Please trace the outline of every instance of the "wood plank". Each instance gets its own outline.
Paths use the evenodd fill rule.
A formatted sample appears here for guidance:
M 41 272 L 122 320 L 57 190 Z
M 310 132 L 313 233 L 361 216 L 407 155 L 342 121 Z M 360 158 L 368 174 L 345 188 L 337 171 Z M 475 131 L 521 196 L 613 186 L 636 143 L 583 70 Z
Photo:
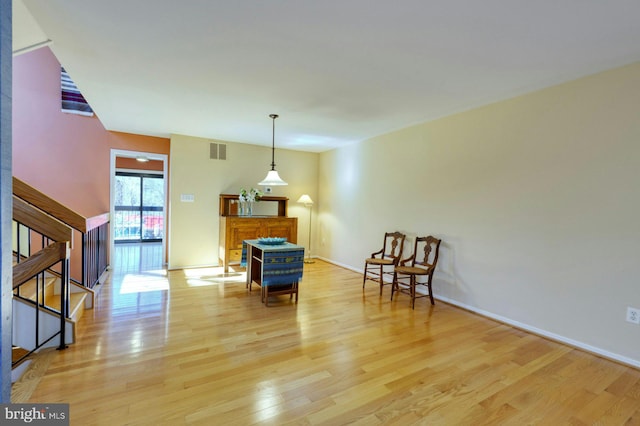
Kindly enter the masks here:
M 34 206 L 80 232 L 85 233 L 105 223 L 109 222 L 110 217 L 109 213 L 103 213 L 87 218 L 44 194 L 26 183 L 13 176 L 13 193 L 15 197 Z
M 86 221 L 85 217 L 61 204 L 55 200 L 47 196 L 28 184 L 13 176 L 13 192 L 14 196 L 31 204 L 43 211 L 55 217 L 64 223 L 82 232 L 86 232 Z
M 31 356 L 32 362 L 28 369 L 13 385 L 11 391 L 11 403 L 26 403 L 36 388 L 56 353 L 56 350 L 52 348 L 46 348 Z
M 13 289 L 35 276 L 37 274 L 52 266 L 58 262 L 69 257 L 69 242 L 57 242 L 51 244 L 13 267 Z
M 13 219 L 18 222 L 26 225 L 35 231 L 56 242 L 67 242 L 71 243 L 73 239 L 71 228 L 53 217 L 39 210 L 32 205 L 14 196 L 13 199 Z
M 123 275 L 114 270 L 102 289 L 92 313 L 82 318 L 76 343 L 54 359 L 29 400 L 71 403 L 71 424 L 251 424 L 255 423 L 282 424 L 555 424 L 631 423 L 639 421 L 640 371 L 525 332 L 437 301 L 435 307 L 421 299 L 413 311 L 403 300 L 390 301 L 387 291 L 380 297 L 378 288 L 362 289 L 362 275 L 318 260 L 315 264 L 306 264 L 297 306 L 282 295 L 277 306 L 267 308 L 260 302 L 260 291 L 247 292 L 243 277 L 210 270 L 169 271 L 165 277 L 156 272 Z

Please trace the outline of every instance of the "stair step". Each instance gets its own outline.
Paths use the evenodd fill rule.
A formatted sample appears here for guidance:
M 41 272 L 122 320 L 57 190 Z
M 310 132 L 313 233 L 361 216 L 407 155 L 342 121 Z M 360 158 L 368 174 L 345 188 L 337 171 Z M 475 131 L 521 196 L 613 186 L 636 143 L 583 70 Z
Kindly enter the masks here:
M 13 346 L 12 349 L 12 367 L 14 368 L 18 366 L 27 360 L 29 358 L 25 357 L 29 354 L 29 351 L 23 348 L 17 346 Z
M 42 293 L 42 288 L 40 288 L 40 303 L 44 300 L 44 304 L 49 307 L 56 310 L 60 310 L 60 294 L 54 294 L 54 284 L 58 281 L 56 277 L 50 276 L 45 278 L 44 293 L 44 299 Z M 87 292 L 76 292 L 74 293 L 70 293 L 70 313 L 69 317 L 75 321 L 78 321 L 82 316 L 84 309 L 84 303 L 87 296 Z M 36 290 L 37 280 L 33 279 L 28 282 L 20 286 L 20 296 L 32 300 L 36 301 Z M 17 295 L 17 289 L 13 291 Z
M 69 303 L 70 309 L 69 318 L 77 322 L 81 318 L 84 311 L 84 303 L 88 293 L 80 292 L 77 293 L 70 293 L 70 299 Z M 60 309 L 60 295 L 51 295 L 46 298 L 45 305 L 59 311 Z
M 38 282 L 35 278 L 19 286 L 19 293 L 21 297 L 25 298 L 36 301 L 36 289 Z M 40 300 L 38 301 L 42 302 L 48 296 L 53 294 L 54 290 L 54 285 L 57 279 L 57 278 L 52 276 L 44 277 L 44 298 L 42 292 L 42 288 L 41 286 L 39 292 Z M 14 294 L 18 294 L 18 289 L 14 289 Z M 39 284 L 42 286 L 42 283 Z

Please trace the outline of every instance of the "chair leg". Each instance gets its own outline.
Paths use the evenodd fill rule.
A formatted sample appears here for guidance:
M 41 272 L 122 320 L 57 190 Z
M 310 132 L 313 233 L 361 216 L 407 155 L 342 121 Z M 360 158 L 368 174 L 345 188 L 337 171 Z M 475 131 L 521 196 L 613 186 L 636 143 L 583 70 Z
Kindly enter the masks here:
M 412 309 L 416 308 L 415 307 L 415 290 L 416 292 L 415 283 L 415 275 L 412 275 L 410 281 L 410 291 L 411 297 Z
M 383 288 L 383 267 L 384 266 L 380 265 L 380 273 L 379 277 L 380 291 L 380 296 L 382 296 Z
M 434 302 L 434 299 L 432 291 L 432 287 L 431 280 L 429 280 L 427 284 L 427 286 L 431 303 L 432 305 L 436 304 Z
M 364 290 L 367 277 L 367 267 L 368 265 L 365 261 L 365 265 L 363 277 L 363 290 Z
M 393 299 L 394 293 L 396 289 L 397 281 L 397 274 L 394 270 L 392 286 L 391 291 L 391 296 L 390 300 L 392 301 Z

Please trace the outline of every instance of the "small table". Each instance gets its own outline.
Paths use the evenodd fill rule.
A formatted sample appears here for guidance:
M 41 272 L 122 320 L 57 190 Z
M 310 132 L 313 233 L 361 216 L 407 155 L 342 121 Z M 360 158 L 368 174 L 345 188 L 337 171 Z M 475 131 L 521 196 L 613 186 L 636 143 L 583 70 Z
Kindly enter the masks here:
M 304 247 L 287 242 L 275 245 L 263 244 L 258 240 L 244 240 L 243 244 L 241 265 L 246 267 L 246 286 L 251 290 L 252 283 L 260 284 L 262 301 L 267 307 L 269 295 L 289 294 L 291 299 L 295 293 L 295 302 L 298 303 L 298 284 L 303 275 L 304 257 Z

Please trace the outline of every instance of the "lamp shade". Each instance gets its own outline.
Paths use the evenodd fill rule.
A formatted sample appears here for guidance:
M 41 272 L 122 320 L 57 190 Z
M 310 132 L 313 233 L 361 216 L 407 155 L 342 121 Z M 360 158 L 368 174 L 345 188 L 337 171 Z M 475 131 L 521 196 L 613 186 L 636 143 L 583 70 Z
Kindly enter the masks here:
M 313 201 L 308 194 L 303 194 L 297 201 L 297 203 L 301 203 L 307 205 L 311 205 L 314 203 Z
M 266 176 L 265 179 L 258 183 L 258 185 L 265 186 L 279 186 L 288 185 L 287 182 L 283 181 L 279 176 L 278 172 L 275 170 L 270 170 Z

